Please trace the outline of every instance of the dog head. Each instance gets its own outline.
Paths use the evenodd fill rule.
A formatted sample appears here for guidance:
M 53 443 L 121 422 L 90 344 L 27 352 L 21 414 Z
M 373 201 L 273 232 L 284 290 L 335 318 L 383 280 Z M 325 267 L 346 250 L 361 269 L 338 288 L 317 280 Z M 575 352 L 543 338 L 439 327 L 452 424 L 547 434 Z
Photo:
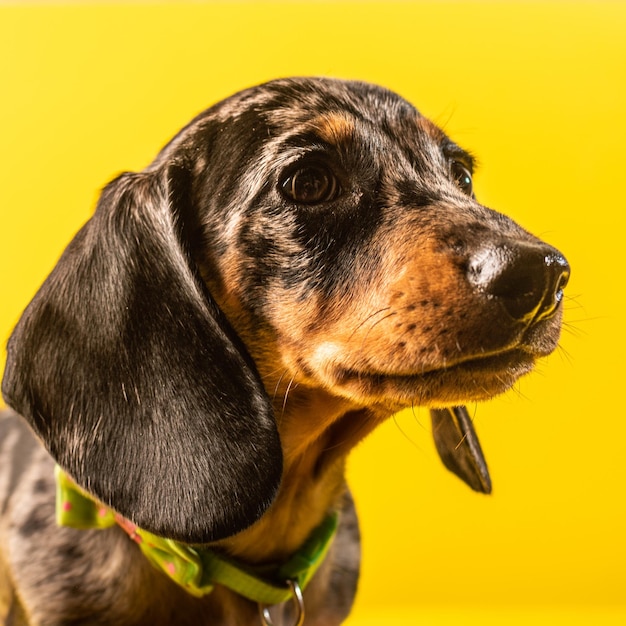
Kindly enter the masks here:
M 197 121 L 193 145 L 209 146 L 205 161 L 191 160 L 202 168 L 193 188 L 194 204 L 209 208 L 201 212 L 201 233 L 211 257 L 204 275 L 217 297 L 239 315 L 238 331 L 250 347 L 261 327 L 271 337 L 278 362 L 303 383 L 326 388 L 361 403 L 383 402 L 395 407 L 416 401 L 434 406 L 488 398 L 508 388 L 535 360 L 553 350 L 559 337 L 562 289 L 569 273 L 563 256 L 525 231 L 509 219 L 477 203 L 472 190 L 472 158 L 401 98 L 380 88 L 361 84 L 321 81 L 283 81 L 249 91 L 219 106 L 213 114 L 223 121 L 219 132 Z M 266 361 L 261 354 L 253 355 L 258 365 Z M 169 149 L 180 152 L 180 143 Z
M 255 521 L 272 501 L 281 477 L 281 450 L 271 397 L 281 385 L 298 385 L 337 398 L 354 407 L 374 407 L 385 415 L 410 404 L 445 406 L 487 398 L 504 391 L 558 344 L 562 293 L 569 271 L 563 256 L 503 216 L 477 203 L 472 190 L 472 158 L 398 95 L 371 85 L 322 79 L 280 80 L 242 92 L 206 111 L 180 132 L 142 173 L 125 173 L 105 188 L 93 217 L 75 237 L 19 322 L 10 341 L 3 390 L 6 400 L 29 421 L 55 458 L 80 485 L 142 527 L 161 535 L 194 542 L 209 541 L 237 532 Z

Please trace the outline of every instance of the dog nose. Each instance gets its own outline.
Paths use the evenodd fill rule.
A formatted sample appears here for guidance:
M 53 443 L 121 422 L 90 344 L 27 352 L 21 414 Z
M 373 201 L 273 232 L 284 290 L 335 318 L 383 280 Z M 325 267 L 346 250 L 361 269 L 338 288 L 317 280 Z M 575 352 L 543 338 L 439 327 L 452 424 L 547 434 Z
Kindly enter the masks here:
M 550 246 L 530 243 L 516 243 L 482 248 L 470 258 L 467 271 L 468 280 L 476 290 L 499 300 L 510 315 L 516 320 L 539 319 L 548 318 L 555 312 L 563 297 L 563 290 L 569 279 L 570 271 L 568 262 L 560 252 Z

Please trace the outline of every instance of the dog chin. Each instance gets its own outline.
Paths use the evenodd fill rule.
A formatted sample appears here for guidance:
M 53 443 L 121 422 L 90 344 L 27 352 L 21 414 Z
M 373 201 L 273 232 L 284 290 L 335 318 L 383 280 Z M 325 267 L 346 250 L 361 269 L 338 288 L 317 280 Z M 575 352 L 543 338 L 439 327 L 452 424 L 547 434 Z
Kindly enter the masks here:
M 408 406 L 446 407 L 476 401 L 487 400 L 510 389 L 520 377 L 532 371 L 536 359 L 533 354 L 520 348 L 488 356 L 473 358 L 420 372 L 374 372 L 337 368 L 333 373 L 334 382 L 333 387 L 339 394 L 362 403 L 372 403 L 389 405 L 395 410 Z

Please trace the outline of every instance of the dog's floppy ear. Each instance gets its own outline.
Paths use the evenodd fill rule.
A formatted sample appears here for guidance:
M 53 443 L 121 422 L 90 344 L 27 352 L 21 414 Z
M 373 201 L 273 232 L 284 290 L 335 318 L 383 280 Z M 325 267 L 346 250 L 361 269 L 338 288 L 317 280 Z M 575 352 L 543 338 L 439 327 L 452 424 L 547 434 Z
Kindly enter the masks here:
M 431 409 L 432 430 L 437 450 L 446 468 L 455 474 L 474 490 L 487 494 L 491 493 L 492 485 L 486 461 L 471 419 L 465 406 L 456 406 L 442 409 Z
M 7 402 L 28 420 L 58 463 L 87 491 L 144 529 L 159 535 L 192 543 L 207 542 L 235 533 L 257 520 L 273 499 L 282 473 L 281 449 L 269 399 L 247 352 L 203 284 L 187 251 L 185 213 L 186 170 L 170 164 L 157 170 L 121 176 L 104 190 L 94 216 L 75 237 L 17 325 L 8 345 L 8 360 L 2 388 Z

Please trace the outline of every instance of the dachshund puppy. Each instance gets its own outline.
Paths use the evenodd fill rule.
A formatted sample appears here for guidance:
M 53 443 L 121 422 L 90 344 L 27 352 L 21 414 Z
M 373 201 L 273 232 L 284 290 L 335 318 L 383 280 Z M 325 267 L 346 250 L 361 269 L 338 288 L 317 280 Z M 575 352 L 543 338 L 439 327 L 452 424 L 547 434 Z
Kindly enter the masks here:
M 486 468 L 462 403 L 501 394 L 557 346 L 568 267 L 563 256 L 506 217 L 477 203 L 472 188 L 472 158 L 400 96 L 368 83 L 300 78 L 273 82 L 241 92 L 203 112 L 169 142 L 144 172 L 122 174 L 104 189 L 94 215 L 77 234 L 21 318 L 10 340 L 2 391 L 11 411 L 0 421 L 0 605 L 6 625 L 69 626 L 332 625 L 341 623 L 352 605 L 359 569 L 359 529 L 344 477 L 345 459 L 354 445 L 394 412 L 414 404 L 432 407 L 438 447 L 445 462 L 477 489 L 489 491 Z M 473 445 L 456 454 L 461 435 Z

